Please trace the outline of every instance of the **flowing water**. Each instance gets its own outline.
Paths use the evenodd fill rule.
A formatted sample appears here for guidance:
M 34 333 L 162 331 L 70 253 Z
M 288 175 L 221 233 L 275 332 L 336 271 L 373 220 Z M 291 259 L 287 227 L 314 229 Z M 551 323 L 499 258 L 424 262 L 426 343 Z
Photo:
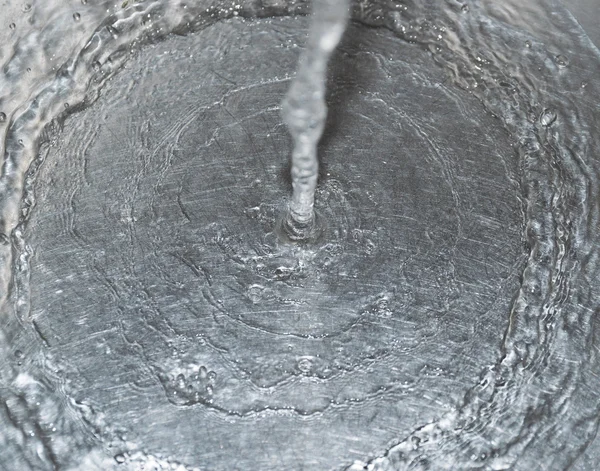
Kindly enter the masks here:
M 282 219 L 282 240 L 292 239 L 315 242 L 319 238 L 314 236 L 323 230 L 319 228 L 314 210 L 314 200 L 318 177 L 318 167 L 317 146 L 324 129 L 327 112 L 325 93 L 327 73 L 327 64 L 331 54 L 337 46 L 347 26 L 350 6 L 348 0 L 314 2 L 308 39 L 300 58 L 297 73 L 282 104 L 282 116 L 289 129 L 294 141 L 291 159 L 292 195 L 289 209 Z
M 319 150 L 320 168 L 315 207 L 327 225 L 318 245 L 281 244 L 273 230 L 291 195 L 289 156 L 293 145 L 281 118 L 281 105 L 307 37 L 309 6 L 303 2 L 223 2 L 127 1 L 119 3 L 81 1 L 5 3 L 0 11 L 0 146 L 4 156 L 0 185 L 0 470 L 127 469 L 229 470 L 238 469 L 438 470 L 442 469 L 597 470 L 600 374 L 598 327 L 600 268 L 598 257 L 600 53 L 559 1 L 374 1 L 353 3 L 350 26 L 330 62 L 327 98 L 329 113 Z

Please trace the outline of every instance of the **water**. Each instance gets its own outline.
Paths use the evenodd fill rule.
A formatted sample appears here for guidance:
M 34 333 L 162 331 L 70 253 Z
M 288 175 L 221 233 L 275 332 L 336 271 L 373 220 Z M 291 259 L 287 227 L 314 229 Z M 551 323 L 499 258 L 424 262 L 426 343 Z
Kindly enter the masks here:
M 283 219 L 284 236 L 297 240 L 317 239 L 315 232 L 320 232 L 316 227 L 314 207 L 314 199 L 318 176 L 317 145 L 323 132 L 327 111 L 325 96 L 326 67 L 331 54 L 338 44 L 348 22 L 349 1 L 328 1 L 314 3 L 309 37 L 300 61 L 296 75 L 282 105 L 282 116 L 292 134 L 294 142 L 291 171 L 293 191 L 289 210 Z
M 287 159 L 293 146 L 279 113 L 308 30 L 306 4 L 185 5 L 165 2 L 12 4 L 3 11 L 0 92 L 0 141 L 5 157 L 1 182 L 2 262 L 0 464 L 12 469 L 117 469 L 595 469 L 598 458 L 597 302 L 598 296 L 598 51 L 559 3 L 436 2 L 355 3 L 352 22 L 330 62 L 327 102 L 330 110 L 319 152 L 321 161 L 315 208 L 327 224 L 322 243 L 309 247 L 280 244 L 273 229 L 292 192 Z

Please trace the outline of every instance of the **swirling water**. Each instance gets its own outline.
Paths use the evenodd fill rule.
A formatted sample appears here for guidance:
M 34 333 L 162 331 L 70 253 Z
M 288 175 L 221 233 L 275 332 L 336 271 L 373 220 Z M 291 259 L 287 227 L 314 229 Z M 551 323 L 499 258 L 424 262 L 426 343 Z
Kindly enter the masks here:
M 287 88 L 307 26 L 305 3 L 70 2 L 35 2 L 4 6 L 0 85 L 0 146 L 4 156 L 0 183 L 1 251 L 0 464 L 12 469 L 595 469 L 598 453 L 598 306 L 600 279 L 598 260 L 598 142 L 599 52 L 559 2 L 438 1 L 356 2 L 352 25 L 332 66 L 329 133 L 322 144 L 325 164 L 316 201 L 329 226 L 324 244 L 310 248 L 281 247 L 270 231 L 289 189 L 283 175 L 290 144 L 279 118 L 279 103 Z

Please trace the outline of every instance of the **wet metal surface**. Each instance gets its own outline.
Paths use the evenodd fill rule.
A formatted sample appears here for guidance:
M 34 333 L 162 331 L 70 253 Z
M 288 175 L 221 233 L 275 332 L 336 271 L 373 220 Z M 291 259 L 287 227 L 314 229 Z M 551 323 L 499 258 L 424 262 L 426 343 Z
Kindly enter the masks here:
M 61 7 L 8 5 L 10 47 L 1 48 L 0 110 L 4 164 L 1 180 L 0 455 L 0 469 L 163 470 L 443 469 L 596 470 L 598 461 L 598 305 L 600 281 L 598 259 L 598 111 L 600 55 L 574 18 L 557 2 L 424 2 L 356 4 L 349 29 L 330 62 L 327 125 L 319 148 L 320 172 L 315 207 L 325 223 L 323 238 L 309 246 L 282 243 L 274 230 L 291 194 L 289 156 L 293 145 L 281 117 L 281 106 L 307 35 L 306 5 L 187 6 L 168 2 L 96 5 L 78 3 Z M 593 5 L 569 6 L 575 17 L 587 18 Z

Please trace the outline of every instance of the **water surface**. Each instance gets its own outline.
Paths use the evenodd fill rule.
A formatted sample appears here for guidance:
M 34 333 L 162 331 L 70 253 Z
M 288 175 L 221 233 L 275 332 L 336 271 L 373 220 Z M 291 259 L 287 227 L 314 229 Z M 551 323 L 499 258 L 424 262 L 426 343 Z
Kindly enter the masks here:
M 559 3 L 454 2 L 359 3 L 354 7 L 354 21 L 331 62 L 328 124 L 320 151 L 323 160 L 316 206 L 327 222 L 325 242 L 308 249 L 281 245 L 271 230 L 290 193 L 288 158 L 291 144 L 279 110 L 306 37 L 306 4 L 188 5 L 168 2 L 90 3 L 9 5 L 1 52 L 0 103 L 4 165 L 0 182 L 2 226 L 1 400 L 0 463 L 22 469 L 358 469 L 595 469 L 598 410 L 597 307 L 598 291 L 598 51 L 568 12 Z

